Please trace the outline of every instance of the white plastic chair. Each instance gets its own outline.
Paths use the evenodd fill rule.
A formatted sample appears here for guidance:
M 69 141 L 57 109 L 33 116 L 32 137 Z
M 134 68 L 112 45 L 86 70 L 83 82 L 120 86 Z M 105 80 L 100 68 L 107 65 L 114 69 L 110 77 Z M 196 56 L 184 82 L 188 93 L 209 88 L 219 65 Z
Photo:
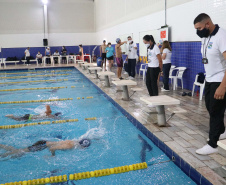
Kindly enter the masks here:
M 172 83 L 173 76 L 172 76 L 174 69 L 175 71 L 176 66 L 175 65 L 171 65 L 170 71 L 169 74 L 169 79 L 171 79 L 171 85 Z
M 202 99 L 205 86 L 206 79 L 205 81 L 204 79 L 204 83 L 200 83 L 196 80 L 198 80 L 198 75 L 199 77 L 198 73 L 195 78 L 195 81 L 193 85 L 192 96 L 194 95 L 195 86 L 199 86 L 200 88 L 200 92 L 199 99 L 201 102 Z
M 143 73 L 143 80 L 144 80 L 147 70 L 148 64 L 141 64 L 140 66 L 139 73 L 139 77 L 140 75 L 141 70 Z
M 173 90 L 175 90 L 177 88 L 178 84 L 178 79 L 181 80 L 182 88 L 183 90 L 183 76 L 184 72 L 186 69 L 186 67 L 176 67 L 178 68 L 174 68 L 174 70 L 178 70 L 176 76 L 172 76 L 173 78 Z

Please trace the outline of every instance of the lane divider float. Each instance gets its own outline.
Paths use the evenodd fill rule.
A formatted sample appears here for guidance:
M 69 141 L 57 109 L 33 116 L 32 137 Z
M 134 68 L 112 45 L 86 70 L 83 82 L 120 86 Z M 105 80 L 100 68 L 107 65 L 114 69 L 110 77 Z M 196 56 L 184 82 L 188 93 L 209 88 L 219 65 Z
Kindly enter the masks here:
M 140 170 L 147 169 L 148 167 L 146 162 L 142 162 L 144 163 L 140 163 L 129 165 L 124 166 L 98 170 L 85 172 L 72 174 L 69 175 L 69 179 L 67 175 L 53 176 L 45 178 L 29 180 L 25 181 L 13 182 L 6 183 L 4 184 L 0 184 L 1 185 L 38 185 L 50 183 L 56 183 L 69 181 L 86 179 L 96 177 L 96 178 L 104 176 L 107 176 L 115 174 L 126 173 L 126 172 Z
M 29 72 L 25 72 L 11 73 L 0 73 L 0 75 L 5 75 L 18 74 L 31 74 L 34 73 L 32 74 L 39 73 L 45 73 L 52 72 L 50 73 L 58 72 L 69 71 L 73 71 L 71 70 L 53 70 L 49 71 L 43 71 Z
M 85 118 L 85 120 L 96 120 L 98 118 L 94 117 L 90 117 L 92 118 Z
M 48 87 L 34 88 L 30 88 L 16 89 L 8 89 L 0 90 L 0 92 L 11 91 L 15 91 L 30 90 L 36 90 L 51 89 L 60 89 L 67 88 L 67 86 L 65 87 Z M 71 88 L 76 88 L 76 86 L 71 86 Z
M 33 100 L 19 101 L 14 101 L 4 102 L 0 102 L 0 104 L 14 104 L 25 103 L 29 103 L 44 102 L 59 101 L 73 100 L 73 98 L 62 98 L 58 99 L 54 99 L 42 100 Z
M 78 100 L 82 99 L 86 99 L 85 98 L 85 97 L 77 97 Z M 92 99 L 94 97 L 92 96 L 88 97 L 86 97 L 88 99 Z
M 40 82 L 48 82 L 61 81 L 68 81 L 68 79 L 59 79 L 55 80 L 41 80 L 31 81 L 27 81 L 13 82 L 8 82 L 0 83 L 1 84 L 10 84 L 23 83 L 27 83 Z
M 37 179 L 29 180 L 25 181 L 13 182 L 2 184 L 0 185 L 40 185 L 49 183 L 53 183 L 66 182 L 67 180 L 67 175 L 61 175 L 59 176 L 53 176 L 45 178 Z
M 108 176 L 114 174 L 118 174 L 127 172 L 132 171 L 140 170 L 142 169 L 146 169 L 148 167 L 146 162 L 142 162 L 144 163 L 139 163 L 131 165 L 122 166 L 120 167 L 116 167 L 108 169 L 97 170 L 89 172 L 90 171 L 86 172 L 71 174 L 69 176 L 69 180 L 78 180 L 90 178 L 94 177 L 98 178 L 96 177 Z
M 66 87 L 44 87 L 40 88 L 30 88 L 16 89 L 10 89 L 0 90 L 0 92 L 7 91 L 16 91 L 29 90 L 37 90 L 50 89 L 57 89 L 68 88 Z
M 24 124 L 8 125 L 0 126 L 0 129 L 7 129 L 20 128 L 30 126 L 40 125 L 55 124 L 62 123 L 73 122 L 77 122 L 80 120 L 76 119 L 70 119 L 66 120 L 58 120 L 54 121 L 50 122 L 52 121 L 38 122 Z
M 22 78 L 29 78 L 44 77 L 48 77 L 57 76 L 61 76 L 70 75 L 68 74 L 53 74 L 49 75 L 40 75 L 26 76 L 19 76 L 5 77 L 0 77 L 0 79 L 7 79 Z

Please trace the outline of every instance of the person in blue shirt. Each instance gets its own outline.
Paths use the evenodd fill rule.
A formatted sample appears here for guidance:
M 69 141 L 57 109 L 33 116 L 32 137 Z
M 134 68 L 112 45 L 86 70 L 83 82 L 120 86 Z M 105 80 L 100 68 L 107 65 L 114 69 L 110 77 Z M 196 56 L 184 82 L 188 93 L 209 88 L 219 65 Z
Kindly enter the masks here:
M 45 56 L 50 57 L 51 54 L 50 47 L 47 47 L 45 52 Z M 46 58 L 46 64 L 51 64 L 51 62 L 50 58 Z
M 106 53 L 106 57 L 109 62 L 109 69 L 111 72 L 112 65 L 113 67 L 114 57 L 114 52 L 115 52 L 113 47 L 112 47 L 110 42 L 109 42 L 106 49 L 105 48 Z

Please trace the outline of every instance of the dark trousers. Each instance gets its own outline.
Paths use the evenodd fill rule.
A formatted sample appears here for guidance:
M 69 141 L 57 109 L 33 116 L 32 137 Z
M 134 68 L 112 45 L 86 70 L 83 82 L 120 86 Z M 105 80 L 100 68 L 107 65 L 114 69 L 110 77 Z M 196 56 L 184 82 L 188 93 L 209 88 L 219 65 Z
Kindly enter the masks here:
M 136 71 L 135 73 L 136 63 L 136 59 L 128 59 L 128 72 L 129 76 L 134 77 L 135 77 Z
M 46 58 L 46 64 L 51 64 L 51 59 L 50 58 Z
M 26 57 L 27 63 L 28 64 L 30 64 L 30 57 Z
M 55 64 L 58 64 L 58 57 L 54 57 L 54 60 Z
M 167 63 L 169 64 L 163 64 L 163 80 L 164 88 L 165 90 L 169 90 L 169 74 L 171 66 L 171 63 Z
M 158 96 L 158 83 L 157 85 L 158 77 L 160 72 L 160 68 L 159 67 L 155 68 L 148 67 L 146 77 L 146 85 L 150 96 Z
M 124 63 L 124 68 L 127 73 L 128 73 L 128 63 Z
M 225 129 L 224 122 L 224 117 L 226 102 L 226 95 L 223 100 L 220 100 L 214 99 L 214 95 L 216 91 L 220 84 L 220 82 L 206 82 L 205 87 L 205 99 L 206 107 L 209 113 L 210 117 L 210 119 L 209 124 L 210 122 L 209 139 L 210 139 L 208 143 L 211 147 L 216 148 L 217 146 L 217 141 L 218 141 L 221 134 L 224 133 Z
M 38 63 L 38 64 L 42 63 L 42 59 L 40 58 L 37 59 Z

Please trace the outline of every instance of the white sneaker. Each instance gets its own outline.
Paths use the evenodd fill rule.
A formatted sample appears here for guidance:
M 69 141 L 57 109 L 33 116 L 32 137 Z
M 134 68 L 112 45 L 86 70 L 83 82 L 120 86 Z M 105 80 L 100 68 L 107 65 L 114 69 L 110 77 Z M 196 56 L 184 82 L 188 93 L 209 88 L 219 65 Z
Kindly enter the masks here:
M 220 135 L 219 140 L 223 140 L 226 139 L 226 130 L 224 133 Z M 209 138 L 206 140 L 209 141 Z
M 164 92 L 169 92 L 171 90 L 167 90 L 163 88 L 161 88 L 161 91 Z
M 201 148 L 197 150 L 196 151 L 197 154 L 202 155 L 207 155 L 215 153 L 219 152 L 218 151 L 218 149 L 216 148 L 214 148 L 207 144 L 208 145 L 206 145 Z
M 130 77 L 130 80 L 134 80 L 135 78 L 134 77 Z
M 157 107 L 155 105 L 146 105 L 150 108 Z

